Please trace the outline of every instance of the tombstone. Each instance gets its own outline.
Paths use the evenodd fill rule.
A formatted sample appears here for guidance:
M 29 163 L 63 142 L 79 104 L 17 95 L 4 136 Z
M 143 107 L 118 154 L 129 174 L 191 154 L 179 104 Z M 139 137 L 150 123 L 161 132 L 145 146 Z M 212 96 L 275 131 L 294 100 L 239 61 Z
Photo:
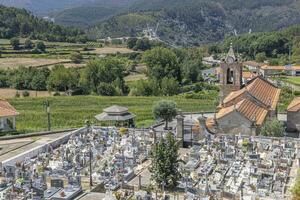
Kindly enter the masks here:
M 51 187 L 60 188 L 64 188 L 64 184 L 63 180 L 59 179 L 52 179 L 51 182 Z
M 5 175 L 7 178 L 11 178 L 15 177 L 16 167 L 15 166 L 7 165 L 8 166 L 4 166 L 4 169 Z

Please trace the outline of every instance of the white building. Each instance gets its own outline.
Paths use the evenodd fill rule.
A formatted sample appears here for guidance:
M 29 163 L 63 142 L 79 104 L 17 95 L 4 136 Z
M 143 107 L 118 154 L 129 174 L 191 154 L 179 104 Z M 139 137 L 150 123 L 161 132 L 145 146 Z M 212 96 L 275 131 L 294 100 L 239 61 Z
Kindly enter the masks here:
M 16 130 L 16 118 L 19 114 L 13 106 L 9 104 L 6 100 L 0 99 L 0 132 L 12 131 Z

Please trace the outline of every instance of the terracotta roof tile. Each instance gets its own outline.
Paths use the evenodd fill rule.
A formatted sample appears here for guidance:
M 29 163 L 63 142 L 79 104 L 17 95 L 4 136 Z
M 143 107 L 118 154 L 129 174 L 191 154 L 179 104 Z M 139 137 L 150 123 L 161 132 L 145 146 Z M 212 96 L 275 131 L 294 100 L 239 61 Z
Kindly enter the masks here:
M 9 104 L 10 103 L 5 100 L 0 100 L 0 117 L 6 117 L 15 116 L 19 115 L 19 114 L 14 107 Z
M 268 110 L 261 107 L 257 105 L 251 101 L 247 99 L 244 99 L 235 105 L 227 107 L 222 108 L 217 114 L 216 117 L 218 119 L 222 118 L 227 115 L 236 110 L 238 112 L 248 119 L 248 120 L 253 121 L 255 120 L 257 125 L 262 125 L 268 113 Z
M 275 110 L 278 103 L 281 90 L 279 89 L 269 82 L 260 77 L 256 77 L 248 86 L 246 86 L 247 91 L 254 97 L 264 104 L 264 105 L 268 106 L 273 110 Z
M 259 101 L 267 107 L 270 107 L 270 109 L 275 110 L 279 100 L 281 90 L 276 87 L 272 84 L 266 80 L 259 76 L 250 81 L 249 85 L 246 86 L 240 90 L 233 92 L 232 92 L 225 98 L 223 102 L 226 104 L 230 105 L 234 104 L 234 100 L 240 97 L 241 97 L 245 98 L 247 93 L 248 94 Z M 232 101 L 232 104 L 229 103 Z
M 300 109 L 300 97 L 296 97 L 289 105 L 287 109 L 287 111 L 294 112 L 298 112 Z

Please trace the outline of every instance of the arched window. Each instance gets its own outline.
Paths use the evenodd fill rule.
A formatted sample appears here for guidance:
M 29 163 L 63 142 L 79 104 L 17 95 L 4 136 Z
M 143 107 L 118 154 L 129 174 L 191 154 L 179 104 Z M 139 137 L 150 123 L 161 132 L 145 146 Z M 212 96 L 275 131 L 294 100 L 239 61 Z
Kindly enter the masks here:
M 228 68 L 227 71 L 227 84 L 233 84 L 234 82 L 234 71 L 232 69 Z

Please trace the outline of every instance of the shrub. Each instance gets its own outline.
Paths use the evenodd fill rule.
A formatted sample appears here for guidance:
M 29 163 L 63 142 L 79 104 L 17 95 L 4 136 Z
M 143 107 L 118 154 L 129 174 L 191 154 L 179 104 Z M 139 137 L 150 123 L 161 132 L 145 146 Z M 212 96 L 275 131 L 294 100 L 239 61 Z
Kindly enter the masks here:
M 57 90 L 53 95 L 54 96 L 60 96 L 60 94 Z
M 22 92 L 23 97 L 29 97 L 30 95 L 30 93 L 26 90 Z
M 103 82 L 102 84 L 101 82 L 97 88 L 97 92 L 99 95 L 106 96 L 115 96 L 117 92 L 115 87 L 112 84 L 106 83 Z

